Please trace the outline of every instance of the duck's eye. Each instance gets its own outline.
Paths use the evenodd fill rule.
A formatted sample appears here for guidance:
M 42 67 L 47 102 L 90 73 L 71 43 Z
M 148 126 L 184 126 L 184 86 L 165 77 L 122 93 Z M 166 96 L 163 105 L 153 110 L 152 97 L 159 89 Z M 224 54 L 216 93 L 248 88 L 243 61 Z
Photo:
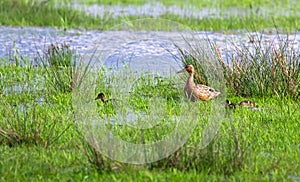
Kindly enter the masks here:
M 209 91 L 211 92 L 215 92 L 213 88 L 212 90 L 210 87 Z

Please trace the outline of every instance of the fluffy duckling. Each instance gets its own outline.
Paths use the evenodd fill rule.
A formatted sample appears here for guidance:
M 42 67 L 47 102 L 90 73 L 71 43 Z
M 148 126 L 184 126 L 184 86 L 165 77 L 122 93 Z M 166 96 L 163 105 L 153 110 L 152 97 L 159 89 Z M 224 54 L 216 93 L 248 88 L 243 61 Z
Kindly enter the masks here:
M 106 99 L 105 94 L 101 92 L 100 92 L 95 99 L 95 100 L 99 100 L 100 99 L 101 100 L 103 104 L 107 104 L 109 102 L 120 101 L 118 100 L 113 98 L 111 99 Z
M 254 110 L 258 108 L 258 106 L 255 102 L 248 100 L 244 100 L 238 103 L 232 103 L 228 100 L 226 100 L 226 104 L 225 107 L 228 108 L 232 109 L 236 109 L 237 106 L 242 107 L 246 107 L 254 109 Z
M 236 108 L 236 104 L 234 103 L 232 103 L 228 100 L 226 100 L 226 105 L 225 106 L 226 108 L 235 109 Z
M 102 93 L 99 93 L 95 99 L 95 100 L 99 100 L 99 99 L 105 104 L 109 101 L 107 100 L 106 99 L 104 93 L 100 92 Z
M 242 101 L 238 104 L 238 105 L 242 107 L 245 107 L 258 108 L 258 106 L 255 102 L 248 100 L 244 100 Z

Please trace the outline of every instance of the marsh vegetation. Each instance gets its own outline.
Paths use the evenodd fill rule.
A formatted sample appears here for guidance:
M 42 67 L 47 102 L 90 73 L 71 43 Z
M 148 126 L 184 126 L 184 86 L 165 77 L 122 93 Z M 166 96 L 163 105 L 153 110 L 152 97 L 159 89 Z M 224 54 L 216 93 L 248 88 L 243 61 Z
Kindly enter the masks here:
M 211 49 L 215 51 L 215 56 L 223 70 L 228 92 L 227 98 L 236 101 L 246 98 L 253 100 L 261 107 L 255 111 L 239 107 L 235 110 L 227 110 L 214 138 L 205 148 L 201 145 L 204 129 L 208 122 L 208 116 L 214 112 L 212 102 L 198 102 L 193 106 L 202 111 L 197 120 L 197 124 L 187 142 L 173 154 L 166 158 L 153 163 L 138 166 L 120 163 L 108 158 L 96 149 L 94 143 L 88 142 L 74 121 L 72 110 L 72 95 L 70 91 L 80 82 L 73 82 L 76 71 L 81 73 L 90 70 L 79 64 L 74 64 L 79 56 L 65 44 L 52 45 L 40 57 L 41 65 L 37 67 L 29 64 L 22 66 L 12 61 L 3 63 L 1 67 L 1 121 L 0 125 L 1 161 L 2 179 L 12 178 L 19 179 L 28 173 L 34 172 L 34 176 L 29 175 L 29 179 L 36 179 L 36 174 L 51 179 L 85 179 L 103 178 L 112 179 L 117 177 L 125 180 L 154 178 L 163 179 L 179 175 L 178 180 L 188 175 L 191 179 L 206 178 L 225 179 L 229 178 L 244 179 L 248 178 L 257 179 L 270 179 L 275 180 L 297 178 L 299 170 L 299 120 L 300 116 L 299 103 L 299 88 L 295 82 L 299 83 L 299 65 L 298 52 L 287 52 L 285 47 L 281 47 L 282 59 L 277 56 L 272 52 L 266 56 L 264 51 L 258 51 L 246 56 L 241 56 L 242 60 L 232 60 L 235 64 L 229 68 L 219 56 L 218 50 L 212 45 Z M 127 97 L 114 99 L 126 99 L 134 109 L 145 113 L 150 112 L 154 108 L 161 111 L 165 116 L 180 113 L 180 103 L 185 102 L 182 90 L 184 81 L 180 78 L 154 77 L 140 77 Z M 159 118 L 158 126 L 146 130 L 142 132 L 125 124 L 108 126 L 114 135 L 122 139 L 135 143 L 160 140 L 174 129 L 171 121 L 165 118 Z M 105 74 L 105 69 L 101 69 L 98 75 L 96 90 L 90 99 L 94 100 L 99 90 L 103 91 L 108 99 L 113 99 L 115 90 L 110 86 L 117 78 Z M 278 78 L 275 85 L 265 89 L 260 89 L 263 83 L 256 81 L 243 85 L 245 79 L 260 77 L 260 68 L 264 68 L 265 75 L 262 80 L 274 80 L 274 75 Z M 95 100 L 100 117 L 115 116 L 115 105 Z M 203 62 L 195 51 L 201 49 L 196 49 L 183 56 L 182 61 L 200 67 Z M 254 70 L 243 76 L 233 75 L 234 73 L 246 71 L 246 60 Z M 150 100 L 159 96 L 167 104 L 163 108 L 159 100 L 151 106 Z M 263 61 L 253 63 L 252 57 L 264 58 L 269 66 Z M 291 85 L 293 89 L 280 89 L 279 85 Z M 272 75 L 274 70 L 288 74 Z M 202 77 L 206 74 L 200 71 L 197 76 Z M 221 107 L 225 109 L 225 103 L 221 102 Z M 17 173 L 7 169 L 14 169 L 18 169 Z M 230 84 L 236 82 L 240 83 L 234 86 Z M 117 107 L 129 107 L 121 104 Z M 134 171 L 134 175 L 125 175 Z M 32 165 L 40 167 L 31 168 Z M 282 62 L 283 58 L 288 61 Z
M 251 49 L 247 46 L 238 47 L 233 53 L 224 55 L 214 42 L 208 42 L 209 48 L 188 43 L 189 47 L 187 51 L 177 45 L 182 64 L 193 64 L 196 70 L 195 82 L 210 85 L 215 85 L 225 94 L 212 101 L 191 103 L 185 97 L 183 91 L 186 75 L 171 77 L 149 74 L 143 76 L 119 72 L 112 74 L 108 68 L 92 69 L 92 59 L 83 61 L 83 57 L 65 43 L 50 44 L 34 61 L 15 53 L 10 58 L 0 58 L 0 179 L 17 181 L 52 180 L 65 181 L 69 180 L 138 181 L 176 181 L 225 180 L 242 181 L 246 180 L 299 181 L 300 172 L 300 69 L 299 50 L 290 47 L 288 40 L 282 39 L 278 45 L 266 44 L 258 37 Z M 169 156 L 154 162 L 137 165 L 118 162 L 109 158 L 98 150 L 101 145 L 97 139 L 87 140 L 74 110 L 74 90 L 83 85 L 83 81 L 90 73 L 97 76 L 89 95 L 83 94 L 84 101 L 92 102 L 98 117 L 105 122 L 105 129 L 109 130 L 115 137 L 137 144 L 146 144 L 163 139 L 174 130 L 177 116 L 191 106 L 190 113 L 198 113 L 193 123 L 186 119 L 188 124 L 195 124 L 186 143 Z M 14 1 L 2 0 L 0 4 L 1 25 L 34 26 L 55 26 L 65 28 L 107 29 L 121 21 L 124 17 L 114 18 L 107 16 L 105 21 L 77 11 L 55 6 L 55 2 L 29 1 Z M 274 27 L 274 22 L 287 30 L 298 30 L 298 17 L 294 16 L 263 19 L 254 15 L 244 18 L 234 17 L 197 20 L 168 15 L 162 17 L 181 22 L 199 30 L 203 29 L 216 31 L 231 30 L 238 28 L 248 28 L 249 22 L 258 29 Z M 125 122 L 126 117 L 121 118 L 124 123 L 116 123 L 118 113 L 130 110 L 135 111 L 135 116 L 148 116 L 155 110 L 155 114 L 149 117 L 149 121 L 155 119 L 155 123 L 151 123 L 143 129 L 138 129 Z M 222 116 L 211 139 L 204 145 L 202 140 L 211 115 Z M 259 107 L 255 110 L 241 107 L 234 109 L 225 109 L 225 98 L 235 103 L 248 99 L 257 103 Z M 224 8 L 235 6 L 250 7 L 254 1 L 229 1 L 217 7 Z M 122 83 L 118 74 L 128 76 L 126 84 L 134 86 L 118 89 Z M 108 102 L 95 99 L 99 92 L 104 93 Z M 142 1 L 123 1 L 123 5 L 129 3 L 142 4 Z M 212 82 L 212 78 L 219 79 L 224 82 L 220 84 Z M 258 4 L 263 7 L 273 6 L 268 2 Z M 219 72 L 207 71 L 208 68 L 217 67 Z M 207 64 L 207 59 L 214 59 L 214 65 Z M 125 17 L 129 20 L 142 17 Z M 207 8 L 215 5 L 207 2 Z M 107 4 L 111 1 L 101 1 L 101 3 Z M 172 1 L 164 1 L 168 6 Z M 181 1 L 176 4 L 182 6 Z
M 64 5 L 75 3 L 72 1 L 61 0 L 39 1 L 28 1 L 24 0 L 16 1 L 2 0 L 0 3 L 0 17 L 1 15 L 0 25 L 21 26 L 52 26 L 67 29 L 73 28 L 88 29 L 108 30 L 112 27 L 127 21 L 131 21 L 143 18 L 162 18 L 178 22 L 190 27 L 194 30 L 217 31 L 228 32 L 238 30 L 236 29 L 249 31 L 266 30 L 271 33 L 276 26 L 282 31 L 287 32 L 294 32 L 299 30 L 299 13 L 298 15 L 299 4 L 295 1 L 277 1 L 273 2 L 267 1 L 197 1 L 189 1 L 186 5 L 179 1 L 173 1 L 165 0 L 160 2 L 167 7 L 171 6 L 188 7 L 194 7 L 197 9 L 189 9 L 186 11 L 200 11 L 205 7 L 205 12 L 211 10 L 210 16 L 196 17 L 187 17 L 170 12 L 163 13 L 158 16 L 148 15 L 126 15 L 112 16 L 111 12 L 101 9 L 94 11 L 104 11 L 105 13 L 100 16 L 96 14 L 88 14 L 82 10 L 74 9 Z M 131 2 L 135 5 L 143 5 L 147 1 L 119 1 L 114 3 L 100 0 L 102 1 L 82 1 L 81 3 L 85 4 L 97 2 L 106 6 L 119 5 L 130 5 Z M 146 27 L 152 30 L 156 27 Z M 228 13 L 221 14 L 224 11 Z M 149 2 L 150 4 L 155 2 Z M 242 14 L 238 12 L 243 12 Z

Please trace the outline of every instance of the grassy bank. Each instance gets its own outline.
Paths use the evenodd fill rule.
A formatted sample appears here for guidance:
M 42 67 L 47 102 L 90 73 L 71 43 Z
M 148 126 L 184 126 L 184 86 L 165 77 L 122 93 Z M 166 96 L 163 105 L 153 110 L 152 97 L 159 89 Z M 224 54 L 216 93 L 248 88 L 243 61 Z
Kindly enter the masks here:
M 124 164 L 107 158 L 97 151 L 91 143 L 86 142 L 82 137 L 82 131 L 74 121 L 72 98 L 72 92 L 76 86 L 81 83 L 81 79 L 88 70 L 73 61 L 80 60 L 80 56 L 69 49 L 68 45 L 52 45 L 44 54 L 39 56 L 42 65 L 38 67 L 29 65 L 21 66 L 15 59 L 3 60 L 6 64 L 1 64 L 0 69 L 1 75 L 0 89 L 1 94 L 0 107 L 0 168 L 1 180 L 28 180 L 33 181 L 42 179 L 53 180 L 122 180 L 126 181 L 139 180 L 154 181 L 159 180 L 186 181 L 205 180 L 239 180 L 243 181 L 268 180 L 276 181 L 287 180 L 299 180 L 300 162 L 300 120 L 299 99 L 293 96 L 293 92 L 276 91 L 284 93 L 276 95 L 265 92 L 261 95 L 257 94 L 244 96 L 238 92 L 233 92 L 235 88 L 227 84 L 228 94 L 226 98 L 234 102 L 249 99 L 256 102 L 259 106 L 258 110 L 251 110 L 247 108 L 238 108 L 234 110 L 225 110 L 225 103 L 201 102 L 192 103 L 187 101 L 182 92 L 184 80 L 173 78 L 158 78 L 152 82 L 143 77 L 139 79 L 134 88 L 128 92 L 116 94 L 113 86 L 117 83 L 121 83 L 119 77 L 108 74 L 103 70 L 99 70 L 96 88 L 87 100 L 96 102 L 95 106 L 100 117 L 113 117 L 117 109 L 110 102 L 106 104 L 93 100 L 101 90 L 110 99 L 116 99 L 116 104 L 126 100 L 126 104 L 118 104 L 119 109 L 131 108 L 140 112 L 148 113 L 154 110 L 166 117 L 177 115 L 185 104 L 193 104 L 194 111 L 201 110 L 201 115 L 195 121 L 197 125 L 191 134 L 187 143 L 170 156 L 151 164 L 137 165 Z M 168 135 L 174 128 L 172 122 L 165 118 L 158 118 L 162 127 L 157 127 L 141 130 L 126 126 L 107 126 L 116 137 L 135 143 L 156 141 Z M 204 130 L 210 115 L 216 115 L 214 106 L 219 106 L 224 114 L 218 131 L 213 140 L 204 149 L 201 145 Z M 151 106 L 151 102 L 158 96 L 162 97 L 160 101 Z M 287 80 L 281 79 L 277 83 L 284 85 Z
M 235 7 L 245 8 L 250 10 L 250 13 L 241 15 L 235 14 L 218 17 L 210 17 L 198 19 L 196 18 L 183 17 L 170 13 L 163 14 L 160 18 L 168 19 L 188 26 L 195 30 L 224 31 L 232 31 L 237 29 L 258 30 L 272 28 L 276 26 L 286 32 L 298 31 L 300 22 L 299 17 L 295 11 L 297 4 L 293 5 L 288 3 L 283 3 L 278 2 L 272 3 L 268 1 L 259 3 L 253 2 L 253 4 L 247 1 L 243 2 L 230 1 L 222 2 L 216 2 L 216 4 L 206 3 L 203 4 L 198 2 L 191 1 L 185 6 L 190 6 L 195 4 L 206 5 L 205 7 L 212 8 L 220 8 L 221 11 L 226 10 L 226 8 Z M 0 25 L 19 26 L 53 26 L 66 29 L 75 28 L 92 29 L 107 30 L 114 26 L 127 21 L 143 18 L 151 18 L 148 16 L 134 16 L 112 17 L 108 11 L 105 16 L 101 18 L 87 15 L 83 12 L 69 9 L 63 6 L 58 7 L 54 5 L 56 1 L 50 1 L 46 3 L 39 1 L 35 1 L 31 2 L 23 0 L 19 1 L 12 1 L 4 0 L 0 2 L 0 17 L 1 15 Z M 284 14 L 280 15 L 274 13 L 259 15 L 260 10 L 252 6 L 264 8 L 273 8 L 275 13 L 277 11 L 284 12 L 289 12 L 288 16 Z M 162 3 L 169 5 L 172 5 L 168 0 Z M 100 1 L 105 4 L 109 4 L 109 1 Z M 135 1 L 136 4 L 144 3 L 141 1 Z M 176 4 L 180 4 L 181 1 L 176 1 Z M 157 27 L 149 27 L 149 29 L 154 29 Z M 125 4 L 130 3 L 131 2 L 125 2 Z
M 52 26 L 60 28 L 68 29 L 72 28 L 97 29 L 102 29 L 106 26 L 106 22 L 86 15 L 85 13 L 74 10 L 70 10 L 66 8 L 56 8 L 53 2 L 44 3 L 40 1 L 27 1 L 23 0 L 19 1 L 12 1 L 4 0 L 0 2 L 0 16 L 2 17 L 0 21 L 0 25 L 17 26 Z

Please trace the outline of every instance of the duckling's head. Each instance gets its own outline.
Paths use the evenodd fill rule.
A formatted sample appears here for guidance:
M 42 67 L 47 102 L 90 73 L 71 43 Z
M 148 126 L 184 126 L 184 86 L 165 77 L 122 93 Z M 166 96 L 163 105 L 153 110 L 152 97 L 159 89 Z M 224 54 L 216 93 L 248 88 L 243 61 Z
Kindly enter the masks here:
M 190 74 L 193 74 L 194 73 L 194 69 L 193 65 L 186 65 L 185 68 L 177 72 L 177 73 L 181 73 L 185 71 L 186 71 Z
M 226 106 L 226 108 L 235 109 L 236 108 L 236 104 L 234 103 L 232 103 L 228 100 L 226 100 L 225 108 Z
M 105 101 L 105 97 L 104 93 L 100 92 L 102 93 L 99 93 L 95 99 L 96 100 L 100 99 L 103 103 Z

